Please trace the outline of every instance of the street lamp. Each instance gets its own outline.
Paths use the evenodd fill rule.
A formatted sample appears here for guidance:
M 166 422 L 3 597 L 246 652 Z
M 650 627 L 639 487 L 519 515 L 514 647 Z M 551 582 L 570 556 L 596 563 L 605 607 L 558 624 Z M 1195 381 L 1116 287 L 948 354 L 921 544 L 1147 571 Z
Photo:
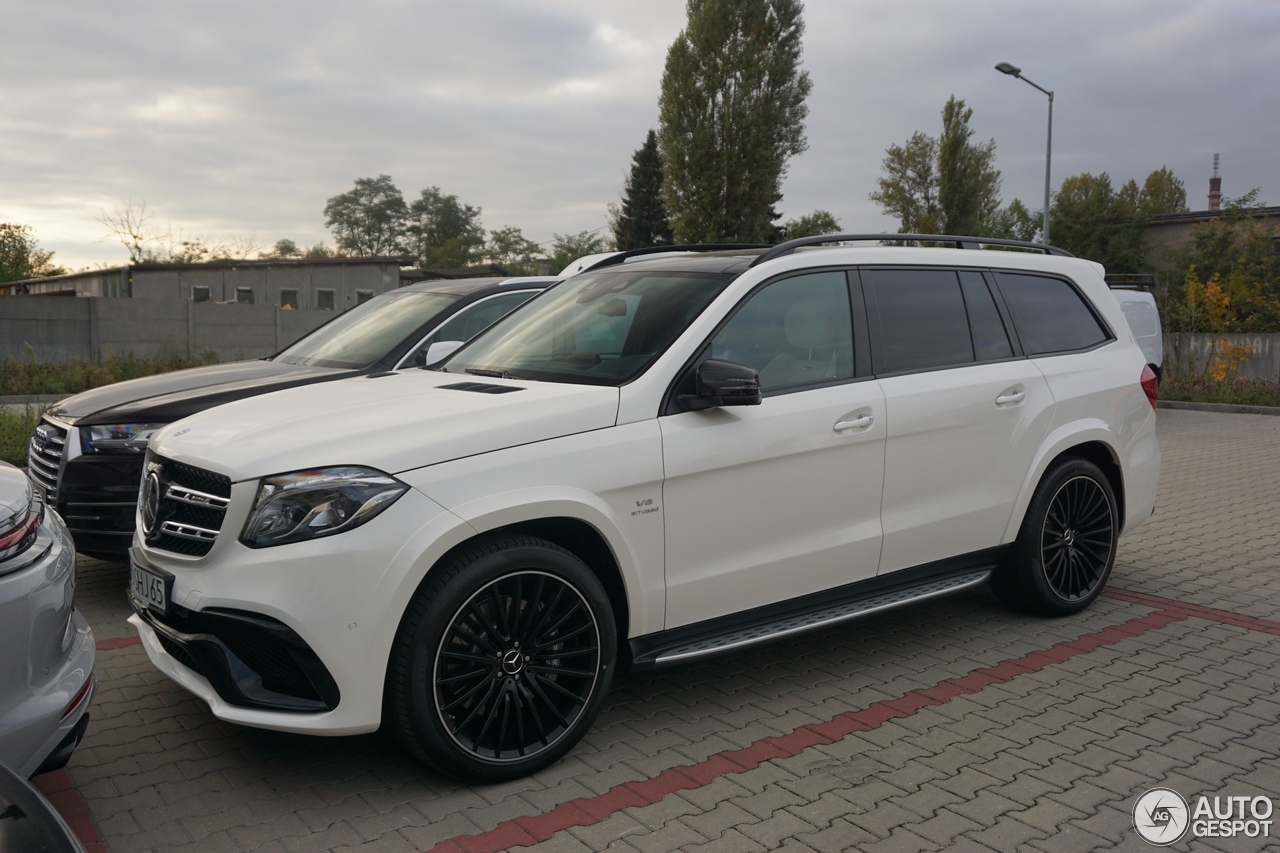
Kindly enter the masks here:
M 1047 144 L 1043 220 L 1043 245 L 1049 245 L 1050 178 L 1052 139 L 1052 111 L 1054 96 L 1052 91 L 1047 90 L 1022 76 L 1020 68 L 1007 62 L 1001 62 L 995 66 L 995 70 L 1022 80 L 1048 96 L 1048 140 Z

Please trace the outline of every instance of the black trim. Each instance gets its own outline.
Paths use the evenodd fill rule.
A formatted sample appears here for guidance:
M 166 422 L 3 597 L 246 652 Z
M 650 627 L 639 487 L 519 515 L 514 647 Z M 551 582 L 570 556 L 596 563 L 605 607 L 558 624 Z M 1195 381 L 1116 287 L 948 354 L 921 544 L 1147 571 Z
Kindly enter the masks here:
M 162 617 L 129 595 L 134 610 L 155 632 L 166 652 L 181 664 L 203 676 L 223 700 L 231 705 L 291 712 L 321 712 L 335 709 L 340 701 L 340 691 L 331 674 L 306 642 L 284 623 L 261 614 L 218 608 L 195 612 L 172 604 L 170 613 Z
M 998 566 L 1010 546 L 1004 545 L 938 561 L 817 592 L 780 602 L 631 639 L 632 669 L 637 671 L 665 665 L 657 662 L 658 657 L 672 650 L 736 633 L 743 629 L 788 619 L 892 591 L 903 590 L 932 581 Z
M 846 270 L 846 277 L 848 281 L 853 317 L 855 372 L 855 379 L 874 378 L 874 372 L 871 354 L 870 327 L 864 289 L 859 270 L 854 268 Z
M 87 730 L 90 720 L 90 713 L 86 711 L 58 745 L 43 761 L 32 775 L 33 777 L 65 767 L 75 750 L 82 740 Z
M 980 270 L 980 271 L 995 302 L 1003 324 L 1004 324 L 1016 357 L 1030 357 L 1022 344 L 1020 335 L 1014 322 L 1011 311 L 1005 302 L 1003 293 L 995 282 L 995 276 L 993 270 Z
M 709 244 L 689 244 L 654 246 L 624 251 L 598 261 L 574 274 L 579 275 L 611 266 L 619 265 L 631 258 L 657 254 L 724 251 L 745 250 L 768 250 L 775 244 L 715 243 Z
M 508 386 L 477 382 L 460 382 L 452 384 L 437 386 L 442 389 L 446 389 L 488 394 L 502 394 L 524 390 L 521 386 Z
M 1042 244 L 1003 239 L 946 235 L 910 234 L 882 234 L 837 234 L 806 237 L 784 242 L 759 255 L 750 266 L 754 267 L 779 257 L 792 254 L 798 248 L 834 243 L 855 242 L 907 242 L 954 243 L 957 249 L 980 250 L 984 246 L 1004 246 L 1038 251 L 1050 256 L 1076 257 L 1063 249 Z

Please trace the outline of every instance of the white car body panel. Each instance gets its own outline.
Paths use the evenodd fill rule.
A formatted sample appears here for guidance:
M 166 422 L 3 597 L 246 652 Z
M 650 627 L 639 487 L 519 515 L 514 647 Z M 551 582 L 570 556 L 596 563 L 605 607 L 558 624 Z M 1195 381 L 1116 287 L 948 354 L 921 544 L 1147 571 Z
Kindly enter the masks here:
M 525 382 L 415 370 L 348 381 L 303 386 L 230 403 L 171 424 L 156 434 L 150 449 L 163 456 L 178 454 L 188 463 L 229 475 L 233 481 L 329 465 L 360 465 L 394 473 L 498 449 L 615 425 L 619 390 L 613 387 Z M 521 388 L 514 393 L 486 394 L 438 387 L 470 381 Z
M 888 432 L 882 517 L 885 533 L 880 575 L 999 545 L 1019 494 L 1022 476 L 1049 429 L 1055 403 L 1044 378 L 1031 359 L 1010 360 L 882 378 L 888 409 Z M 999 396 L 1020 393 L 1025 396 L 1020 400 L 997 404 Z
M 875 576 L 881 548 L 880 495 L 884 468 L 885 402 L 878 382 L 870 380 L 770 396 L 759 406 L 694 411 L 661 418 L 666 477 L 663 492 L 666 523 L 667 628 L 676 627 Z M 834 425 L 864 415 L 872 417 L 870 425 L 835 431 Z
M 135 541 L 134 559 L 174 574 L 173 601 L 191 610 L 220 607 L 263 613 L 293 628 L 329 668 L 344 697 L 332 712 L 300 714 L 227 705 L 199 675 L 170 659 L 147 626 L 135 618 L 149 655 L 162 670 L 209 703 L 217 717 L 247 725 L 318 734 L 349 734 L 378 728 L 387 661 L 402 614 L 421 581 L 450 549 L 485 531 L 546 518 L 571 518 L 595 529 L 614 555 L 627 596 L 628 636 L 638 637 L 1012 541 L 1038 481 L 1058 453 L 1091 440 L 1109 447 L 1123 474 L 1126 532 L 1150 516 L 1160 463 L 1152 408 L 1137 382 L 1146 361 L 1094 264 L 1071 258 L 928 248 L 871 247 L 800 251 L 750 269 L 733 280 L 644 373 L 620 387 L 560 384 L 420 371 L 296 388 L 212 409 L 164 428 L 151 441 L 153 453 L 229 476 L 234 483 L 221 533 L 207 556 L 185 557 Z M 759 284 L 791 271 L 878 264 L 1015 269 L 1067 277 L 1078 283 L 1117 337 L 1092 351 L 856 381 L 767 397 L 761 406 L 659 415 L 669 387 L 726 315 Z M 413 488 L 373 520 L 344 534 L 254 550 L 238 541 L 262 476 L 333 465 L 368 466 L 393 474 Z M 438 387 L 466 381 L 521 388 L 506 394 L 471 393 Z M 835 422 L 859 413 L 873 415 L 872 427 L 836 433 Z M 1009 389 L 1027 393 L 1021 404 L 997 408 L 994 398 Z

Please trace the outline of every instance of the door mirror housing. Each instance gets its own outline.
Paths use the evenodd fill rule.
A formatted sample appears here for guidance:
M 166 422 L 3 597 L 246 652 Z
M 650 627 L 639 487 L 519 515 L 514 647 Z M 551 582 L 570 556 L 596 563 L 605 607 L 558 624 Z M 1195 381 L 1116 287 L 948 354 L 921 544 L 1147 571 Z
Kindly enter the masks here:
M 726 406 L 760 405 L 762 401 L 758 372 L 750 367 L 716 359 L 708 359 L 700 364 L 696 372 L 696 395 L 681 395 L 680 402 L 686 409 L 695 410 Z
M 445 359 L 463 345 L 464 341 L 438 341 L 431 344 L 428 349 L 425 357 L 424 366 L 429 367 Z

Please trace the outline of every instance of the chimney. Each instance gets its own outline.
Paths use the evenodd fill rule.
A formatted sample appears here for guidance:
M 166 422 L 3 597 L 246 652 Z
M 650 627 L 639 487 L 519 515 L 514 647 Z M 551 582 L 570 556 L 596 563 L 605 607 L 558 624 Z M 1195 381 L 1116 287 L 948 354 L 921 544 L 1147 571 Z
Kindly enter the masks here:
M 1218 174 L 1219 170 L 1219 154 L 1215 153 L 1213 160 L 1213 172 L 1209 184 L 1210 188 L 1208 196 L 1208 210 L 1215 211 L 1220 209 L 1222 196 L 1221 187 L 1221 179 Z

